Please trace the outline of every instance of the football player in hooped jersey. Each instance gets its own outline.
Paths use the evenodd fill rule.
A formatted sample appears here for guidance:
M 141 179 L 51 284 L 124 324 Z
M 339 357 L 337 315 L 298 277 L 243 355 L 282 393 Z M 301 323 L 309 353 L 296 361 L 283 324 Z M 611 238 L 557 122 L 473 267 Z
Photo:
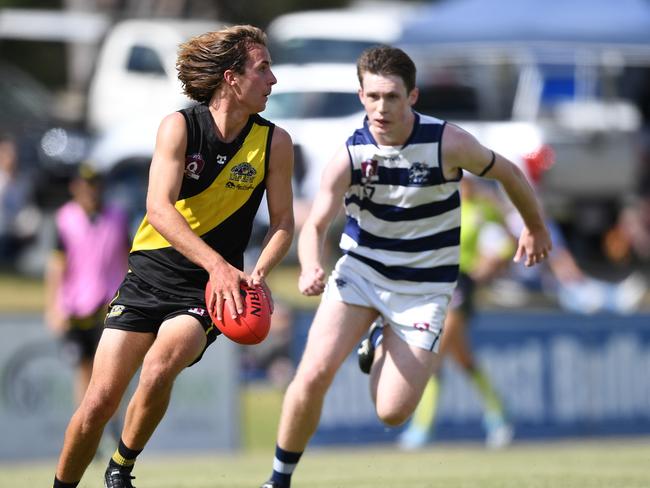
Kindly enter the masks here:
M 94 455 L 104 427 L 116 410 L 132 377 L 141 366 L 138 385 L 129 403 L 120 441 L 103 478 L 105 488 L 131 488 L 133 464 L 166 412 L 175 378 L 183 369 L 200 360 L 206 348 L 215 340 L 217 333 L 206 310 L 211 306 L 220 320 L 226 312 L 234 317 L 243 312 L 240 284 L 263 285 L 266 276 L 287 252 L 293 236 L 292 187 L 293 147 L 289 134 L 259 116 L 276 81 L 272 72 L 264 32 L 252 26 L 235 26 L 193 38 L 180 47 L 176 68 L 186 94 L 199 104 L 167 116 L 160 125 L 151 166 L 147 196 L 147 213 L 134 238 L 129 257 L 129 270 L 109 310 L 95 359 L 91 382 L 84 399 L 68 425 L 53 487 L 76 487 Z M 253 220 L 266 190 L 270 222 L 259 258 L 250 274 L 243 272 L 243 256 L 250 237 Z M 205 304 L 204 289 L 209 279 L 213 292 L 211 303 Z
M 324 294 L 315 316 L 298 370 L 286 393 L 280 422 L 272 475 L 262 488 L 288 488 L 297 462 L 318 425 L 323 400 L 337 370 L 379 315 L 384 321 L 383 341 L 377 345 L 370 373 L 370 389 L 378 417 L 389 426 L 401 425 L 412 414 L 433 371 L 447 306 L 458 275 L 460 227 L 459 183 L 463 170 L 500 181 L 525 222 L 514 258 L 529 267 L 545 260 L 552 246 L 538 203 L 523 174 L 514 164 L 487 148 L 459 127 L 416 113 L 412 108 L 418 97 L 413 61 L 401 50 L 384 46 L 367 49 L 358 59 L 359 96 L 367 114 L 362 127 L 354 132 L 324 171 L 318 196 L 300 235 L 298 247 L 301 270 L 298 287 L 304 295 Z M 343 200 L 348 218 L 339 244 L 344 254 L 327 280 L 323 269 L 321 249 L 330 222 L 334 219 Z

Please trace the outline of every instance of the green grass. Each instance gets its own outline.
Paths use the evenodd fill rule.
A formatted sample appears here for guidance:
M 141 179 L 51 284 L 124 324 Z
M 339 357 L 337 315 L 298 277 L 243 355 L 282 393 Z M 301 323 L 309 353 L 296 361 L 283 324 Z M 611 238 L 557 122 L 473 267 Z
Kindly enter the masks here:
M 242 423 L 241 438 L 243 448 L 248 451 L 253 450 L 264 449 L 274 445 L 276 436 L 278 420 L 280 416 L 283 394 L 281 390 L 271 385 L 262 383 L 256 383 L 242 387 L 241 406 Z
M 44 296 L 43 281 L 38 278 L 26 277 L 14 274 L 0 272 L 0 313 L 21 313 L 26 312 L 35 313 L 40 313 L 43 309 Z
M 427 488 L 431 487 L 464 488 L 627 488 L 650 486 L 650 444 L 645 440 L 633 440 L 520 444 L 504 451 L 490 452 L 477 445 L 444 444 L 416 452 L 400 452 L 391 447 L 352 449 L 348 448 L 310 449 L 303 458 L 294 477 L 293 488 L 374 488 L 378 487 L 405 488 Z M 259 486 L 268 476 L 272 460 L 273 445 L 261 449 L 234 455 L 219 454 L 195 456 L 184 455 L 164 457 L 142 454 L 134 472 L 138 488 L 251 488 Z M 50 487 L 54 465 L 53 461 L 48 463 L 0 465 L 0 485 L 15 488 Z M 79 488 L 100 487 L 104 462 L 95 462 L 91 466 Z

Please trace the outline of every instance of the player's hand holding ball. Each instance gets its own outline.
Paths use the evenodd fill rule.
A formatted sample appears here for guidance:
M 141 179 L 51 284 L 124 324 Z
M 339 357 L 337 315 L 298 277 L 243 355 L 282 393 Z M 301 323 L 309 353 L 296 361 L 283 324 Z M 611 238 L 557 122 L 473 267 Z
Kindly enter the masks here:
M 212 302 L 213 294 L 211 283 L 207 282 L 205 292 L 205 299 L 211 319 L 217 328 L 227 337 L 237 343 L 249 345 L 260 343 L 266 338 L 270 330 L 272 309 L 272 300 L 268 286 L 261 284 L 250 286 L 243 281 L 240 286 L 240 292 L 244 310 L 234 318 L 227 313 L 222 313 L 222 319 L 218 320 L 214 302 Z

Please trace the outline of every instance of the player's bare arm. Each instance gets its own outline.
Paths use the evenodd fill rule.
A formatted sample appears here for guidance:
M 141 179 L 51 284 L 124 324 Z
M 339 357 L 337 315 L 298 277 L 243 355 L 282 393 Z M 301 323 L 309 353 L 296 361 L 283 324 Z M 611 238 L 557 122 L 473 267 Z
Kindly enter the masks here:
M 329 227 L 341 208 L 343 197 L 351 182 L 350 165 L 349 155 L 345 146 L 341 146 L 323 172 L 320 188 L 309 215 L 300 234 L 298 245 L 298 252 L 301 269 L 299 281 L 299 289 L 304 295 L 313 296 L 321 294 L 325 287 L 325 274 L 322 263 L 322 252 L 325 239 Z
M 461 170 L 466 170 L 476 175 L 496 180 L 500 182 L 509 198 L 517 209 L 524 220 L 525 226 L 519 238 L 518 245 L 514 259 L 517 263 L 525 256 L 524 265 L 531 266 L 541 262 L 547 258 L 552 246 L 549 233 L 544 222 L 542 211 L 533 190 L 522 171 L 510 161 L 499 154 L 492 151 L 479 143 L 474 136 L 452 124 L 447 124 L 442 141 L 443 171 L 446 178 L 456 178 Z
M 228 263 L 199 237 L 193 233 L 187 222 L 175 207 L 183 179 L 186 142 L 187 135 L 185 121 L 181 113 L 174 113 L 165 117 L 160 126 L 156 141 L 156 146 L 151 165 L 146 203 L 147 209 L 147 217 L 152 226 L 177 250 L 190 260 L 208 271 L 214 292 L 215 301 L 207 304 L 209 308 L 216 308 L 217 317 L 221 320 L 224 300 L 228 303 L 229 310 L 233 317 L 243 312 L 243 305 L 239 291 L 240 282 L 248 279 L 245 274 Z
M 263 242 L 262 251 L 250 278 L 250 284 L 263 284 L 265 278 L 286 254 L 291 244 L 294 233 L 293 201 L 292 186 L 293 162 L 293 146 L 289 134 L 284 130 L 276 126 L 274 130 L 270 156 L 269 167 L 266 183 L 267 202 L 270 220 L 268 231 Z

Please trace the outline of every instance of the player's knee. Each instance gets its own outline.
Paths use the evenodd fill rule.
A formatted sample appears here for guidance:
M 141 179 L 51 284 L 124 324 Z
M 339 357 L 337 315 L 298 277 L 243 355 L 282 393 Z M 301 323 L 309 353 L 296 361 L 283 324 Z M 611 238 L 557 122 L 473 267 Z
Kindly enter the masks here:
M 96 393 L 89 392 L 85 397 L 79 409 L 79 413 L 81 417 L 81 424 L 82 430 L 89 431 L 93 430 L 99 427 L 103 427 L 108 422 L 119 407 L 120 399 L 114 395 L 106 392 Z
M 378 402 L 376 406 L 376 412 L 379 419 L 386 425 L 392 427 L 396 427 L 405 423 L 409 418 L 412 413 L 412 409 L 407 408 L 404 404 L 390 404 Z
M 143 367 L 141 372 L 138 386 L 142 392 L 149 396 L 154 396 L 158 395 L 162 392 L 171 389 L 174 380 L 176 376 L 173 369 L 166 363 L 161 361 L 151 361 Z
M 324 395 L 332 381 L 334 374 L 325 368 L 302 368 L 295 377 L 294 383 L 309 395 Z
M 380 420 L 386 425 L 390 427 L 397 427 L 405 423 L 408 419 L 409 415 L 402 412 L 397 411 L 393 411 L 379 412 L 378 410 L 377 414 Z

